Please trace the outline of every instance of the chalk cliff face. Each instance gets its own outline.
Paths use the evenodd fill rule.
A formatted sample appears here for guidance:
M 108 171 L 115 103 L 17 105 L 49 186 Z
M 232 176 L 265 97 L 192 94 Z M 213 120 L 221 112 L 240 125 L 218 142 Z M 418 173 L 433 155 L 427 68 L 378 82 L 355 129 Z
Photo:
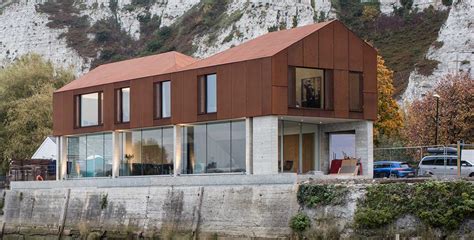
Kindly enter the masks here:
M 402 100 L 410 102 L 418 98 L 434 87 L 447 73 L 467 72 L 474 78 L 474 73 L 472 69 L 474 65 L 474 17 L 474 1 L 470 0 L 465 0 L 453 5 L 446 22 L 439 32 L 437 43 L 431 46 L 426 56 L 427 59 L 435 60 L 439 62 L 437 67 L 430 76 L 424 76 L 415 71 L 410 74 L 408 86 L 402 97 Z
M 273 30 L 306 25 L 318 20 L 325 20 L 337 18 L 336 11 L 329 0 L 231 0 L 226 9 L 226 15 L 240 15 L 235 21 L 230 22 L 211 33 L 203 33 L 196 36 L 192 42 L 196 48 L 193 54 L 196 57 L 205 57 L 229 48 Z M 47 26 L 48 21 L 48 14 L 39 12 L 37 8 L 38 4 L 43 4 L 44 0 L 31 1 L 25 0 L 0 0 L 0 67 L 13 61 L 20 56 L 29 53 L 37 53 L 52 61 L 56 65 L 73 68 L 77 75 L 81 75 L 90 69 L 93 58 L 81 56 L 76 50 L 69 47 L 63 35 L 68 29 L 54 29 Z M 450 9 L 442 4 L 442 0 L 414 0 L 412 9 L 421 10 L 432 6 L 435 10 L 449 10 L 449 15 L 446 22 L 439 32 L 437 43 L 432 45 L 426 55 L 426 59 L 435 60 L 440 63 L 430 76 L 423 76 L 415 70 L 410 75 L 407 89 L 402 96 L 401 101 L 412 101 L 419 97 L 434 86 L 439 78 L 450 72 L 461 70 L 465 72 L 471 72 L 472 67 L 474 43 L 474 26 L 473 22 L 474 8 L 474 0 L 454 0 Z M 146 14 L 160 18 L 160 27 L 169 26 L 194 7 L 199 4 L 200 0 L 151 0 L 147 1 L 127 0 L 85 0 L 76 3 L 80 16 L 86 16 L 91 25 L 98 21 L 112 16 L 116 16 L 121 28 L 133 39 L 137 40 L 141 38 L 140 25 L 140 17 Z M 392 15 L 395 7 L 401 7 L 400 0 L 379 0 L 381 14 Z

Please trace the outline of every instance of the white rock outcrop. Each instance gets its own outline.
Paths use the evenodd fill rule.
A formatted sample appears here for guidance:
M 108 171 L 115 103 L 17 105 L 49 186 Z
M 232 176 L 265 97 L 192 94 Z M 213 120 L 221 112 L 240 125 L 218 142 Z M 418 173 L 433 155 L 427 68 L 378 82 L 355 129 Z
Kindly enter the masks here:
M 410 102 L 423 96 L 427 91 L 432 89 L 443 77 L 450 73 L 465 72 L 469 73 L 474 78 L 472 70 L 474 63 L 474 17 L 474 1 L 470 0 L 462 0 L 453 4 L 446 22 L 440 30 L 437 40 L 438 44 L 432 45 L 425 58 L 429 59 L 439 61 L 438 65 L 431 76 L 424 76 L 415 71 L 410 74 L 408 86 L 401 99 L 402 102 Z
M 52 61 L 53 64 L 65 67 L 72 67 L 77 74 L 82 73 L 90 68 L 90 60 L 80 57 L 75 50 L 68 47 L 64 38 L 60 38 L 60 34 L 65 32 L 67 29 L 51 29 L 45 25 L 49 22 L 48 15 L 37 12 L 35 8 L 35 4 L 30 1 L 18 1 L 20 2 L 10 4 L 5 7 L 0 15 L 0 67 L 3 67 L 21 56 L 30 53 L 37 53 Z
M 36 11 L 36 6 L 46 1 L 44 0 L 31 1 L 27 0 L 21 0 L 15 1 L 5 0 L 0 2 L 0 67 L 3 67 L 24 54 L 32 53 L 36 53 L 53 62 L 55 65 L 73 69 L 78 77 L 89 70 L 92 59 L 87 59 L 82 57 L 73 49 L 67 46 L 65 39 L 59 36 L 68 29 L 52 29 L 47 27 L 48 19 L 48 15 Z M 148 10 L 151 16 L 160 16 L 162 26 L 168 26 L 192 7 L 200 1 L 198 0 L 156 0 L 154 4 Z M 117 19 L 121 24 L 121 28 L 137 40 L 140 36 L 140 27 L 139 16 L 145 12 L 145 7 L 128 7 L 132 0 L 117 0 Z M 110 0 L 83 0 L 79 7 L 81 16 L 88 16 L 89 21 L 92 25 L 99 20 L 114 16 L 110 6 Z
M 268 32 L 270 28 L 293 28 L 295 23 L 297 27 L 314 23 L 314 16 L 318 17 L 323 13 L 326 19 L 333 19 L 337 16 L 332 9 L 330 0 L 318 0 L 314 1 L 314 9 L 310 0 L 298 0 L 300 1 L 284 0 L 279 1 L 271 0 L 249 0 L 247 1 L 233 1 L 228 8 L 227 13 L 228 16 L 242 14 L 239 20 L 216 33 L 199 36 L 193 42 L 198 47 L 194 55 L 197 57 L 206 57 L 264 34 Z M 214 37 L 216 39 L 209 40 Z
M 336 19 L 336 13 L 331 4 L 331 0 L 232 0 L 226 12 L 228 16 L 240 16 L 237 21 L 227 24 L 224 28 L 216 29 L 216 32 L 199 35 L 192 41 L 197 47 L 194 57 L 206 57 L 266 33 L 271 29 L 307 25 L 324 15 L 326 19 Z M 52 29 L 47 27 L 48 15 L 36 12 L 36 6 L 46 0 L 0 0 L 0 68 L 27 53 L 37 53 L 52 61 L 55 65 L 73 68 L 76 74 L 80 75 L 89 70 L 92 59 L 86 59 L 82 57 L 73 49 L 67 46 L 65 39 L 59 36 L 68 29 Z M 471 72 L 474 59 L 473 53 L 474 45 L 474 0 L 453 0 L 453 4 L 446 22 L 440 31 L 437 41 L 428 51 L 426 58 L 441 62 L 431 76 L 422 76 L 415 71 L 410 74 L 408 86 L 400 101 L 405 102 L 410 102 L 422 96 L 425 92 L 433 87 L 440 78 L 451 72 L 460 71 Z M 155 0 L 151 6 L 130 6 L 132 0 L 117 0 L 117 7 L 116 12 L 111 11 L 110 0 L 83 0 L 78 6 L 81 16 L 87 16 L 91 24 L 115 15 L 121 24 L 122 29 L 135 39 L 140 39 L 140 16 L 147 14 L 151 16 L 158 16 L 161 20 L 161 26 L 169 26 L 201 0 Z M 414 0 L 412 8 L 420 10 L 432 6 L 436 9 L 444 10 L 448 8 L 442 4 L 442 0 Z M 394 7 L 401 7 L 400 0 L 379 0 L 381 12 L 387 15 L 393 14 Z

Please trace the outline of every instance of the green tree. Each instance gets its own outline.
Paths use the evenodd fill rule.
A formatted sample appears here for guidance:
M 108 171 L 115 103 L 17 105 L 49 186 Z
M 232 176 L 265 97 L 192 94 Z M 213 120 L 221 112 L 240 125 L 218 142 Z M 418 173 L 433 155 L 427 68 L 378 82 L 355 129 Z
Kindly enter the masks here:
M 59 88 L 73 79 L 74 75 L 71 71 L 60 68 L 55 68 L 51 62 L 43 60 L 39 55 L 31 54 L 22 57 L 12 64 L 0 71 L 0 143 L 0 157 L 1 163 L 0 172 L 5 172 L 9 159 L 22 159 L 29 158 L 47 135 L 51 134 L 52 130 L 52 94 L 55 89 Z

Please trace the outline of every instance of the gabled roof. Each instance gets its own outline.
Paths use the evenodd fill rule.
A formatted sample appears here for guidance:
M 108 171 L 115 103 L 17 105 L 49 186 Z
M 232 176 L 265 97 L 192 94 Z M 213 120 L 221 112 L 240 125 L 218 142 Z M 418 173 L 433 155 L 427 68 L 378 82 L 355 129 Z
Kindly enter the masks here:
M 309 35 L 333 22 L 334 21 L 328 21 L 285 30 L 277 31 L 268 33 L 243 43 L 239 45 L 206 58 L 189 65 L 182 70 L 186 70 L 206 67 L 238 62 L 261 58 L 270 57 L 289 47 Z
M 117 62 L 101 65 L 74 81 L 55 91 L 59 92 L 89 87 L 134 79 L 158 75 L 164 74 L 181 70 L 184 67 L 198 60 L 175 51 L 165 53 Z

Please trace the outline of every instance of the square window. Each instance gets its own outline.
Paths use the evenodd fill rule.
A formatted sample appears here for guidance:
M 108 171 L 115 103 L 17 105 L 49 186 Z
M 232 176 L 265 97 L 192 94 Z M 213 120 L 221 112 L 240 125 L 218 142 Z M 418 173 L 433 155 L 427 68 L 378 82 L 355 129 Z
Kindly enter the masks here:
M 82 127 L 97 126 L 102 124 L 102 109 L 103 95 L 101 91 L 93 93 L 78 95 L 75 98 L 75 127 Z

